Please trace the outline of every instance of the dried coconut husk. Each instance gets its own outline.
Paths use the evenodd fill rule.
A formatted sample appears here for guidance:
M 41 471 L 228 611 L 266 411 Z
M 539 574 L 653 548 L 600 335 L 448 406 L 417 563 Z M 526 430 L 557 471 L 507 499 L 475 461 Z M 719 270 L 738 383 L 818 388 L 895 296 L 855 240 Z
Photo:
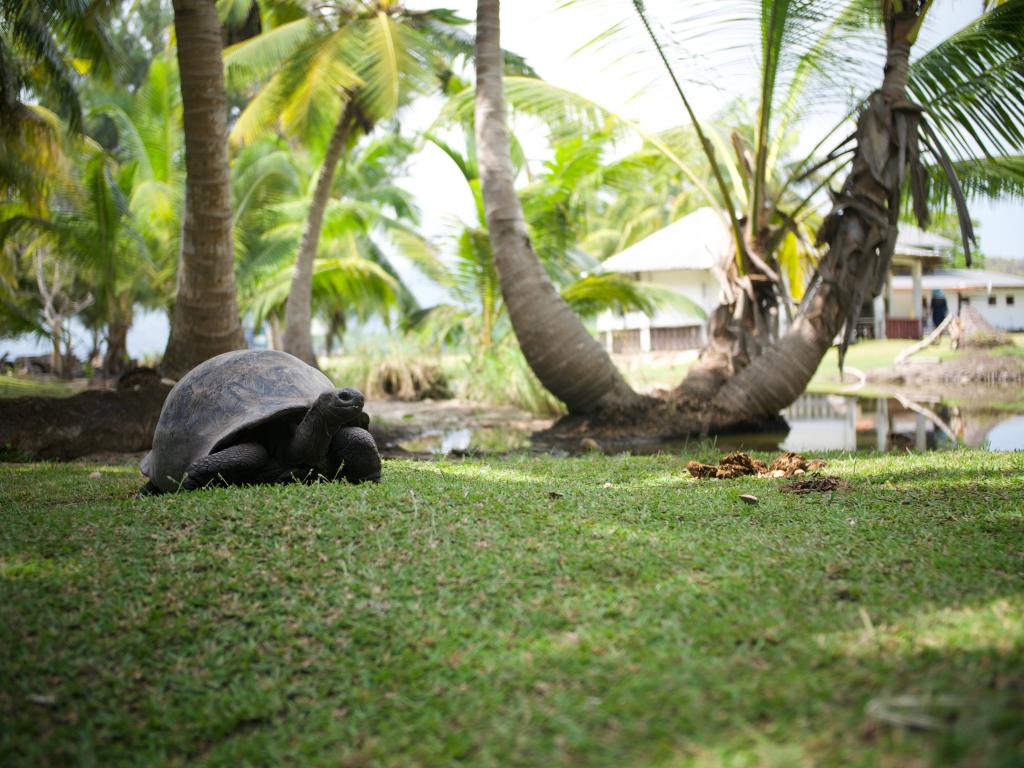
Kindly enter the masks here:
M 701 479 L 715 478 L 720 479 L 729 479 L 745 476 L 757 476 L 790 477 L 821 469 L 828 463 L 821 459 L 809 460 L 799 454 L 792 452 L 783 452 L 769 465 L 742 452 L 733 452 L 721 459 L 718 466 L 691 461 L 687 465 L 687 470 L 691 476 Z

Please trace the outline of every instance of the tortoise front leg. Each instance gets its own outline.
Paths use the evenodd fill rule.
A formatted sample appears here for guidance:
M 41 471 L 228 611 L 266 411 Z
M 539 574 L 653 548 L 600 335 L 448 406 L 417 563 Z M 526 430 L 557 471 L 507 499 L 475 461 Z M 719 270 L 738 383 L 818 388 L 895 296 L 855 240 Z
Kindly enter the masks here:
M 265 447 L 258 443 L 242 443 L 208 455 L 198 459 L 189 466 L 182 488 L 186 490 L 194 490 L 212 484 L 237 485 L 260 482 L 269 462 L 269 454 Z
M 359 427 L 342 427 L 332 438 L 328 456 L 335 474 L 340 473 L 341 477 L 352 483 L 359 483 L 367 481 L 380 482 L 382 462 L 374 438 L 367 430 Z

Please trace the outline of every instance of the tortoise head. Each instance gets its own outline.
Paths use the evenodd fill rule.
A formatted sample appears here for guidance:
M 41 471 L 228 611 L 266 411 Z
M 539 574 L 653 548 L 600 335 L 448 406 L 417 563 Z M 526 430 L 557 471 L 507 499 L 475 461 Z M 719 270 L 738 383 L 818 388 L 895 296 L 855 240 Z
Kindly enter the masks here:
M 329 431 L 333 432 L 343 426 L 353 423 L 362 411 L 365 400 L 361 392 L 355 389 L 346 387 L 332 392 L 325 392 L 320 395 L 314 408 L 320 411 L 325 424 Z
M 285 459 L 292 464 L 302 466 L 316 466 L 326 455 L 332 438 L 343 426 L 368 424 L 368 419 L 361 413 L 365 397 L 358 391 L 350 387 L 321 393 L 297 426 L 285 450 Z

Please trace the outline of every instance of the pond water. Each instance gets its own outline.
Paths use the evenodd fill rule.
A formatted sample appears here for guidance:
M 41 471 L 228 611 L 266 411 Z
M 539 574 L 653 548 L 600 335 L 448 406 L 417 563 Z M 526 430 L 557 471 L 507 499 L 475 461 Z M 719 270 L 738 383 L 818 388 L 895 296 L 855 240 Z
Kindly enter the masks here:
M 979 447 L 997 451 L 1024 450 L 1024 413 L 980 407 L 954 406 L 938 401 L 805 394 L 783 413 L 789 425 L 789 431 L 718 436 L 715 443 L 723 450 L 789 450 L 799 452 L 837 450 L 935 450 L 958 446 Z M 453 453 L 499 453 L 532 448 L 531 435 L 527 429 L 496 426 L 430 430 L 399 442 L 401 448 L 416 453 L 446 454 Z M 686 442 L 631 445 L 628 450 L 634 453 L 649 453 L 682 449 Z M 537 446 L 541 451 L 551 448 Z

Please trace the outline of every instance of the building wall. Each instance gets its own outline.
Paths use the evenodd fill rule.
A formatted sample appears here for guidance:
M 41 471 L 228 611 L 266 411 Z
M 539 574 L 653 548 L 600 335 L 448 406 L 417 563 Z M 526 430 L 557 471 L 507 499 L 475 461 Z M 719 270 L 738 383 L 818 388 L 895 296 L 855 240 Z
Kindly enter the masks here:
M 720 287 L 710 270 L 668 270 L 664 271 L 639 273 L 638 280 L 672 290 L 693 301 L 709 315 L 719 301 Z M 687 310 L 673 307 L 658 309 L 650 318 L 641 312 L 630 312 L 622 316 L 607 312 L 600 314 L 597 321 L 598 332 L 644 328 L 667 328 L 704 325 L 705 319 Z
M 990 294 L 986 290 L 966 291 L 959 294 L 969 301 L 970 305 L 995 327 L 1005 330 L 1024 330 L 1024 289 L 1020 288 L 1014 289 L 994 288 Z M 910 317 L 910 312 L 912 299 L 910 292 L 896 291 L 893 295 L 892 305 L 889 314 L 893 317 Z M 958 304 L 957 298 L 958 293 L 946 290 L 945 294 L 951 312 L 956 312 Z M 1009 305 L 1006 299 L 1012 295 L 1014 303 Z M 930 298 L 930 291 L 923 291 L 925 298 Z M 995 305 L 989 304 L 989 297 L 995 298 Z M 926 319 L 930 321 L 930 310 Z

